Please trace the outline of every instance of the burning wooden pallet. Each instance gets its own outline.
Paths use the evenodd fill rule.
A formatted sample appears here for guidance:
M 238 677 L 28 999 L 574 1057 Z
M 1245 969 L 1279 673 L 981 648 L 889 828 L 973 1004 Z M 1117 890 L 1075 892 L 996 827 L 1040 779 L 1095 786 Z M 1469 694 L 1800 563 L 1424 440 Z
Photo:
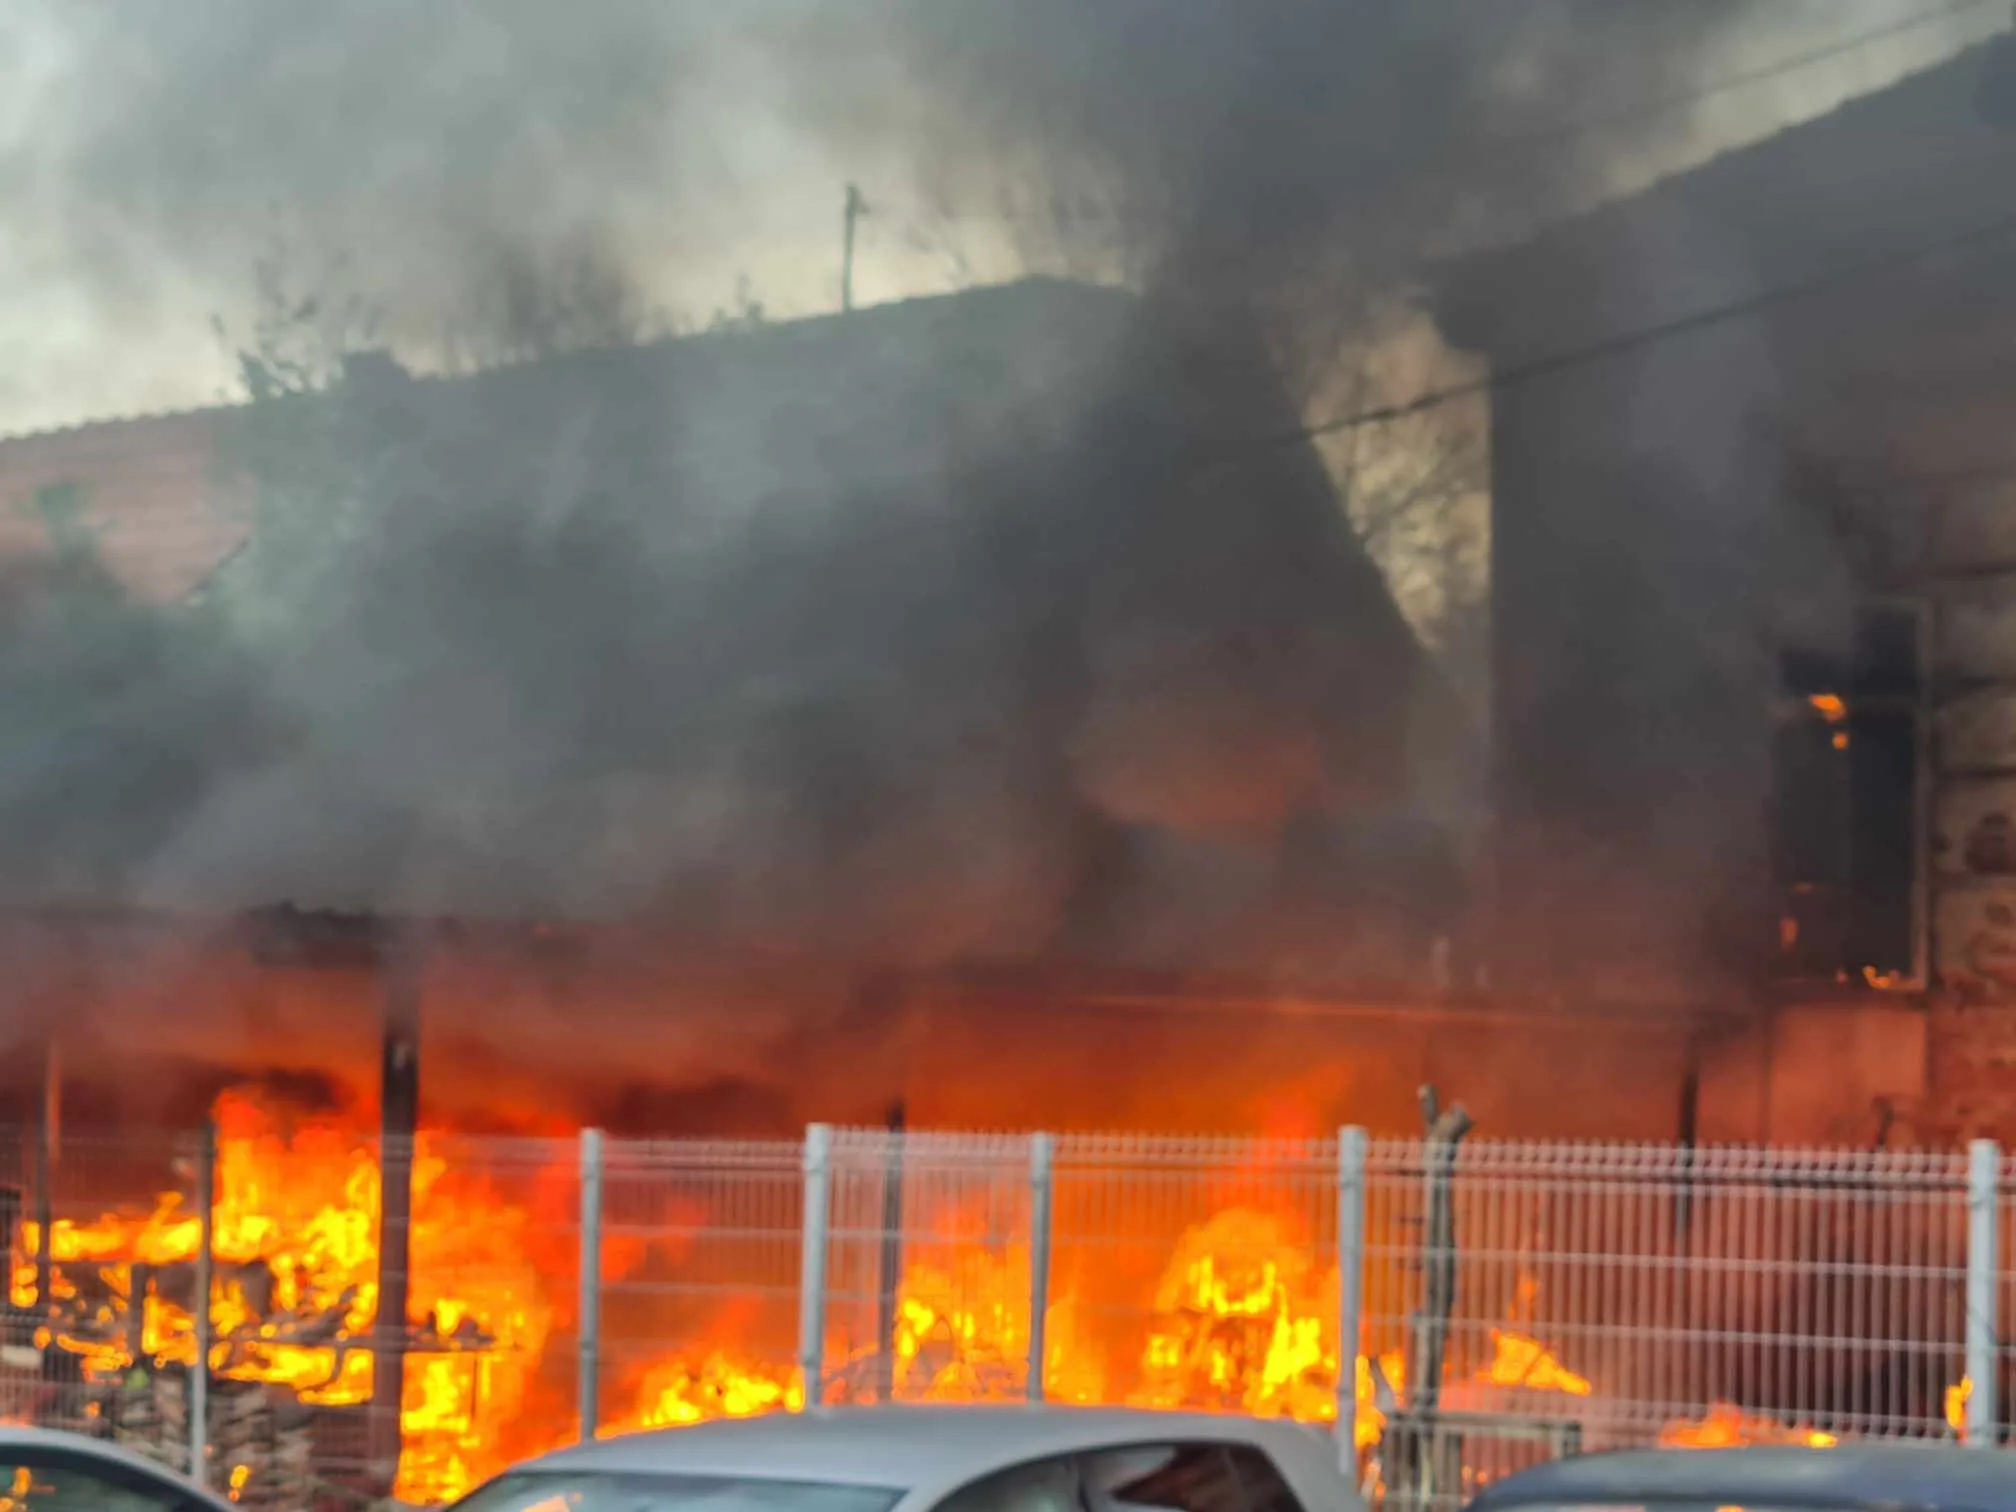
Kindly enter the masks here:
M 210 1481 L 247 1507 L 355 1509 L 378 1494 L 380 1446 L 370 1431 L 373 1338 L 350 1332 L 356 1296 L 348 1290 L 324 1305 L 291 1311 L 279 1305 L 280 1279 L 263 1263 L 217 1266 L 217 1295 L 230 1301 L 221 1311 L 239 1320 L 214 1338 L 210 1392 Z M 104 1259 L 66 1262 L 52 1269 L 49 1311 L 14 1306 L 0 1322 L 0 1416 L 116 1441 L 178 1469 L 186 1468 L 190 1435 L 187 1364 L 161 1356 L 191 1352 L 199 1270 L 187 1261 L 162 1266 Z M 431 1318 L 403 1340 L 406 1354 L 483 1353 L 497 1342 L 471 1319 Z

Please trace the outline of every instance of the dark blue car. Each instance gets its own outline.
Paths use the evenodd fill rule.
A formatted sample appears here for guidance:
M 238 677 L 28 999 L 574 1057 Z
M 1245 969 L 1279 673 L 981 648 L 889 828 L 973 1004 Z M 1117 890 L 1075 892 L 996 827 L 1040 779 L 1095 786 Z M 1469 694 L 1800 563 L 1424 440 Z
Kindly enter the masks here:
M 1536 1466 L 1492 1484 L 1469 1503 L 1468 1512 L 1748 1512 L 2016 1512 L 2016 1455 L 1939 1443 L 1846 1443 L 1828 1448 L 1762 1446 L 1721 1449 L 1625 1451 L 1573 1457 Z

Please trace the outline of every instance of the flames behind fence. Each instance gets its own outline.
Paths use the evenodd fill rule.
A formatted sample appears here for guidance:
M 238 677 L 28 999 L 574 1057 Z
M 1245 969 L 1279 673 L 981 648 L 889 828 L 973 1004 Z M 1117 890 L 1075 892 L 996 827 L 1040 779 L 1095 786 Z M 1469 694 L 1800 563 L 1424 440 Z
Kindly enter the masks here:
M 1339 1153 L 1335 1142 L 1059 1138 L 1047 1185 L 1033 1176 L 1029 1138 L 842 1133 L 832 1151 L 820 1396 L 826 1400 L 1021 1400 L 1037 1348 L 1050 1400 L 1193 1407 L 1335 1421 L 1342 1362 L 1360 1449 L 1396 1442 L 1427 1396 L 1411 1381 L 1438 1350 L 1419 1330 L 1429 1185 L 1420 1141 L 1373 1141 L 1363 1164 L 1363 1254 L 1339 1257 Z M 1476 1144 L 1463 1148 L 1451 1189 L 1455 1268 L 1435 1408 L 1462 1427 L 1464 1483 L 1566 1445 L 1830 1442 L 1845 1434 L 1944 1435 L 1963 1407 L 1964 1160 L 1943 1155 Z M 211 1477 L 252 1503 L 292 1464 L 337 1481 L 366 1467 L 378 1329 L 380 1152 L 365 1126 L 290 1119 L 244 1096 L 219 1102 L 212 1216 Z M 411 1501 L 441 1501 L 516 1458 L 573 1439 L 579 1431 L 582 1169 L 575 1141 L 469 1139 L 436 1133 L 416 1145 L 398 1493 Z M 608 1142 L 599 1175 L 596 1394 L 600 1429 L 613 1432 L 798 1406 L 803 1152 L 797 1143 Z M 10 1329 L 50 1345 L 39 1368 L 0 1371 L 0 1414 L 185 1445 L 169 1391 L 197 1352 L 195 1140 L 65 1138 L 49 1171 L 46 1251 L 33 1136 L 18 1141 Z M 1359 1338 L 1343 1348 L 1340 1261 L 1363 1279 Z M 231 1440 L 252 1403 L 278 1426 Z M 1040 1187 L 1049 1242 L 1037 1244 Z

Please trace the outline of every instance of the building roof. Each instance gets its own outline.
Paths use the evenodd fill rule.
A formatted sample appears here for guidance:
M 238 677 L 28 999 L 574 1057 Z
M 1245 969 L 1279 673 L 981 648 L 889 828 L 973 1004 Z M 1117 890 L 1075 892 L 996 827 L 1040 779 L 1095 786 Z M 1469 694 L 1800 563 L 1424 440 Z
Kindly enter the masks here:
M 1503 1512 L 1516 1507 L 1577 1505 L 1636 1506 L 1672 1503 L 1849 1512 L 1853 1509 L 1927 1508 L 1947 1512 L 2007 1512 L 2016 1506 L 2016 1478 L 2005 1455 L 1944 1443 L 1846 1442 L 1832 1447 L 1774 1446 L 1617 1452 L 1576 1457 L 1547 1463 L 1491 1483 L 1472 1501 L 1469 1512 Z
M 167 640 L 144 638 L 87 699 L 16 667 L 52 708 L 0 730 L 0 902 L 235 911 L 273 906 L 415 915 L 599 920 L 673 906 L 690 921 L 732 917 L 811 945 L 905 937 L 1026 939 L 1054 928 L 1083 814 L 1128 824 L 1273 825 L 1291 810 L 1384 810 L 1399 800 L 1400 732 L 1425 660 L 1306 446 L 1233 452 L 1229 439 L 1282 433 L 1286 403 L 1257 358 L 1185 345 L 1117 292 L 1042 280 L 827 318 L 578 355 L 449 381 L 380 373 L 340 397 L 271 412 L 291 426 L 313 410 L 342 479 L 265 487 L 283 502 Z M 218 443 L 252 458 L 260 437 L 239 428 Z
M 2016 131 L 1999 126 L 1983 106 L 1990 93 L 2009 89 L 2009 38 L 1998 38 L 1809 120 L 1543 230 L 1526 240 L 1457 259 L 1438 271 L 1434 295 L 1439 322 L 1453 343 L 1515 361 L 1568 351 L 1763 293 L 1826 279 L 2006 225 L 2016 232 Z
M 1314 1430 L 1286 1421 L 1263 1421 L 1216 1414 L 1045 1405 L 1015 1406 L 890 1406 L 822 1409 L 715 1422 L 606 1439 L 549 1455 L 529 1467 L 743 1476 L 762 1479 L 803 1480 L 910 1491 L 949 1490 L 994 1472 L 1050 1457 L 1158 1442 L 1192 1440 L 1252 1443 L 1306 1472 L 1319 1455 L 1328 1464 L 1327 1442 Z

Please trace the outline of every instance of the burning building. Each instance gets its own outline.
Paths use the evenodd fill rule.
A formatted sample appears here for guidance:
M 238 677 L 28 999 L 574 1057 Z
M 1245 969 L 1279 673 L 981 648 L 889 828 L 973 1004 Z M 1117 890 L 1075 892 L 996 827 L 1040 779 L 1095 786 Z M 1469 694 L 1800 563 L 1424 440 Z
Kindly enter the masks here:
M 94 547 L 114 578 L 142 567 L 167 594 L 190 588 L 150 539 L 229 554 L 196 594 L 150 616 L 108 608 L 113 627 L 45 613 L 10 652 L 25 697 L 88 665 L 95 677 L 2 758 L 14 908 L 229 918 L 276 907 L 387 918 L 603 927 L 643 921 L 682 952 L 832 959 L 900 973 L 949 966 L 1220 973 L 1244 980 L 1416 991 L 1460 919 L 1460 874 L 1433 795 L 1410 781 L 1409 750 L 1449 716 L 1433 671 L 1350 532 L 1312 452 L 1293 446 L 1226 464 L 1238 440 L 1291 428 L 1257 358 L 1160 334 L 1133 299 L 1085 287 L 1036 283 L 819 320 L 589 353 L 456 379 L 409 378 L 386 360 L 356 360 L 325 396 L 8 442 L 4 484 L 25 503 L 62 485 L 103 529 Z
M 525 1275 L 438 1297 L 418 1283 L 431 1235 L 466 1233 L 415 1136 L 426 1125 L 539 1134 L 589 1118 L 619 1128 L 785 1133 L 807 1116 L 988 1121 L 1003 1097 L 1064 1124 L 1160 1121 L 1187 1104 L 1208 1124 L 1320 1123 L 1345 1094 L 1349 1038 L 1393 1017 L 1296 1013 L 1258 1037 L 1240 1002 L 1419 994 L 1462 906 L 1452 847 L 1407 760 L 1438 700 L 1434 677 L 1306 446 L 1250 447 L 1293 424 L 1257 357 L 1172 335 L 1125 295 L 1039 282 L 816 321 L 575 355 L 457 378 L 412 377 L 382 356 L 353 357 L 326 390 L 270 395 L 245 408 L 19 439 L 0 449 L 0 479 L 30 514 L 0 667 L 0 745 L 7 949 L 22 984 L 11 1107 L 41 1133 L 13 1292 L 57 1354 L 86 1361 L 193 1358 L 191 1243 L 207 1215 L 224 1277 L 225 1379 L 286 1385 L 311 1408 L 401 1402 L 367 1456 L 380 1467 L 433 1418 L 426 1360 L 539 1359 L 551 1308 Z M 59 1126 L 197 1124 L 214 1107 L 225 1121 L 213 1199 L 100 1223 Z M 302 1104 L 339 1137 L 301 1212 L 259 1164 Z M 377 1082 L 383 1133 L 368 1151 L 341 1091 Z M 536 1270 L 539 1191 L 467 1200 L 516 1215 Z M 166 1169 L 131 1176 L 140 1191 L 176 1186 Z M 531 1389 L 498 1364 L 490 1391 Z
M 178 470 L 155 474 L 104 427 L 10 444 L 54 558 L 23 580 L 0 687 L 37 716 L 0 725 L 0 830 L 26 1047 L 61 1044 L 63 1122 L 220 1120 L 212 1200 L 26 1215 L 12 1295 L 28 1319 L 62 1305 L 61 1352 L 91 1368 L 197 1357 L 191 1239 L 209 1221 L 223 1382 L 283 1390 L 313 1413 L 380 1404 L 369 1462 L 413 1491 L 444 1492 L 535 1438 L 470 1440 L 478 1396 L 554 1429 L 551 1344 L 573 1326 L 563 1216 L 573 1192 L 564 1149 L 543 1147 L 510 1184 L 470 1176 L 440 1154 L 455 1128 L 544 1135 L 586 1120 L 641 1132 L 784 1133 L 806 1117 L 878 1121 L 893 1101 L 920 1124 L 1170 1125 L 1302 1134 L 1343 1120 L 1407 1127 L 1417 1082 L 1448 1081 L 1501 1133 L 1694 1135 L 1741 1095 L 1707 1031 L 1722 982 L 1609 978 L 1578 984 L 1580 1002 L 1632 1004 L 1607 1016 L 1548 1006 L 1567 977 L 1491 1004 L 1450 993 L 1430 968 L 1461 924 L 1461 880 L 1407 755 L 1436 699 L 1433 673 L 1349 532 L 1322 470 L 1254 358 L 1186 344 L 1117 293 L 1036 283 L 800 324 L 575 356 L 449 380 L 357 358 L 330 389 L 147 426 L 184 448 Z M 1404 1372 L 1322 1333 L 1334 1281 L 1292 1220 L 1228 1201 L 1131 1277 L 1154 1321 L 1125 1359 L 1128 1398 L 1319 1415 L 1349 1367 L 1369 1426 Z M 998 1394 L 1029 1334 L 1026 1255 L 980 1245 L 917 1261 L 891 1287 L 890 1369 L 907 1395 Z M 796 1400 L 786 1362 L 675 1349 L 626 1380 L 616 1421 L 654 1424 Z M 121 590 L 123 513 L 206 490 L 227 512 L 195 511 L 223 563 L 152 580 L 160 606 Z M 1508 1317 L 1450 1390 L 1585 1397 L 1591 1383 Z M 1051 1385 L 1061 1396 L 1110 1397 L 1109 1341 L 1071 1343 L 1067 1311 Z M 1853 678 L 1824 678 L 1804 704 L 1828 731 L 1863 738 Z M 1502 606 L 1501 645 L 1546 646 L 1522 616 L 1573 612 L 1530 584 Z M 1499 416 L 1501 555 L 1517 563 L 1517 450 Z M 39 1052 L 11 1090 L 24 1118 L 45 1087 Z M 1592 913 L 1589 950 L 1645 939 Z M 503 1233 L 520 1241 L 505 1262 L 467 1252 Z M 337 1094 L 379 1081 L 375 1114 Z M 1721 1001 L 1740 1046 L 1749 1000 Z
M 2016 1104 L 2007 1072 L 2008 766 L 2010 552 L 2003 517 L 2010 449 L 2003 364 L 2011 291 L 2007 41 L 2000 41 L 1444 274 L 1437 301 L 1445 331 L 1492 362 L 1497 811 L 1495 964 L 1507 986 L 1631 1005 L 1711 993 L 1755 1005 L 1748 1026 L 1704 1048 L 1696 1129 L 1704 1136 L 1863 1143 L 2009 1131 Z

